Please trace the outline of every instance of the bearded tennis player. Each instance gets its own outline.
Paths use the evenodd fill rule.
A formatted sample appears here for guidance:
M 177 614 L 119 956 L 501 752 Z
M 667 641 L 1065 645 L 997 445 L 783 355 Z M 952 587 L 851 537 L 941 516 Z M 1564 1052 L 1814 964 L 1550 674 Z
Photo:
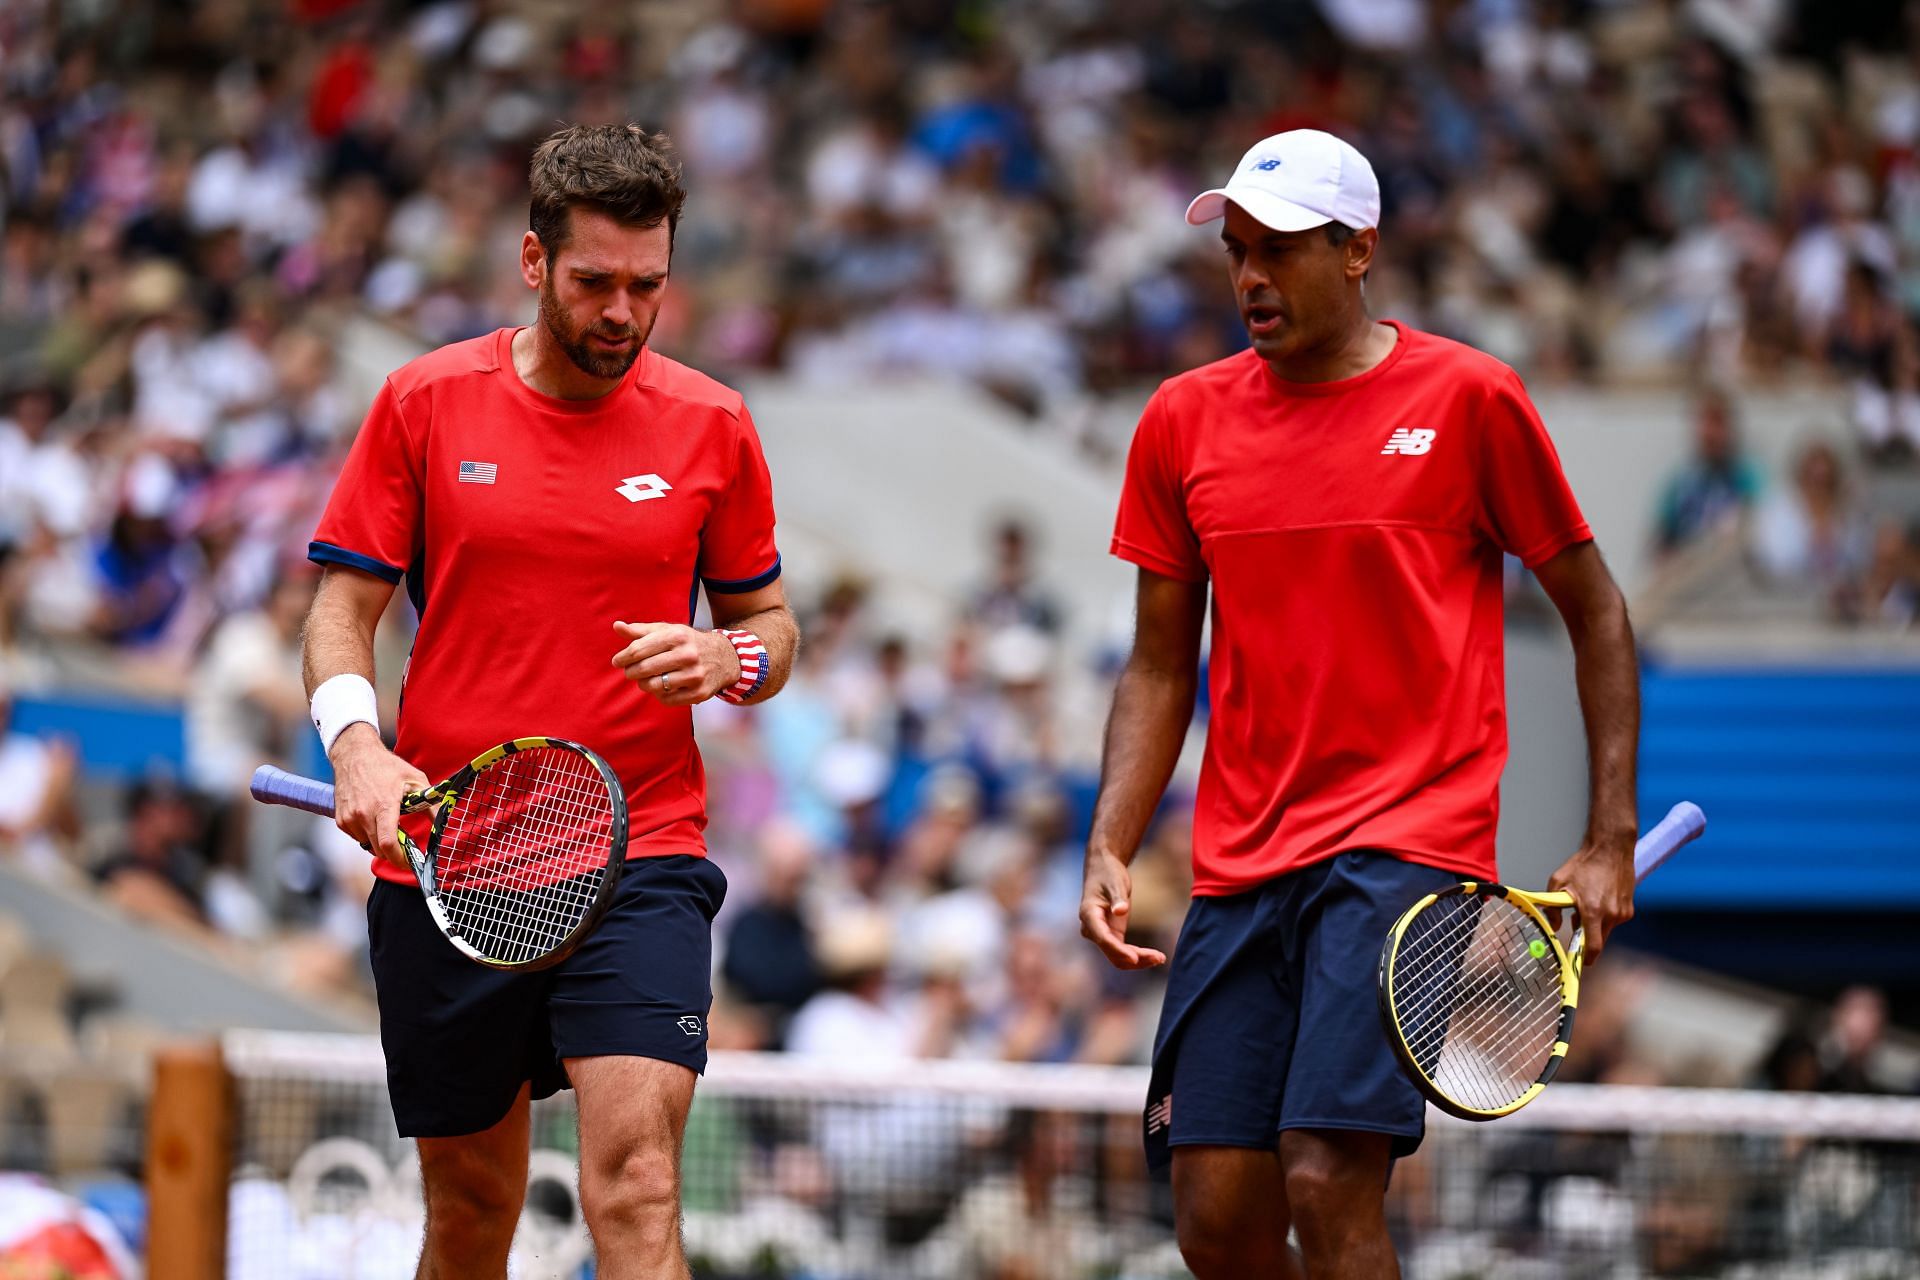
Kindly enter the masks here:
M 1591 766 L 1590 817 L 1583 844 L 1551 879 L 1579 902 L 1592 960 L 1610 928 L 1631 915 L 1637 674 L 1628 616 L 1521 381 L 1497 359 L 1368 313 L 1364 285 L 1378 245 L 1379 187 L 1366 159 L 1332 135 L 1302 129 L 1268 138 L 1248 151 L 1228 183 L 1192 201 L 1189 224 L 1223 220 L 1222 248 L 1251 349 L 1164 382 L 1145 409 L 1133 441 L 1111 549 L 1138 568 L 1136 640 L 1114 695 L 1081 909 L 1083 931 L 1122 969 L 1162 964 L 1164 955 L 1126 942 L 1130 861 L 1171 776 L 1195 704 L 1202 629 L 1212 588 L 1211 715 L 1193 822 L 1194 897 L 1175 948 L 1156 1042 L 1145 1126 L 1151 1162 L 1171 1166 L 1179 1245 L 1196 1276 L 1380 1280 L 1400 1274 L 1382 1210 L 1391 1161 L 1414 1150 L 1423 1136 L 1423 1098 L 1399 1071 L 1376 1016 L 1375 969 L 1388 927 L 1419 895 L 1461 878 L 1493 878 L 1499 780 L 1507 753 L 1503 683 L 1502 552 L 1520 557 L 1559 608 L 1573 642 Z
M 368 926 L 388 1078 L 398 1131 L 417 1138 L 427 1208 L 421 1278 L 503 1278 L 529 1172 L 529 1101 L 570 1086 L 578 1094 L 581 1200 L 603 1280 L 683 1280 L 677 1169 L 686 1116 L 706 1055 L 711 923 L 727 887 L 704 850 L 705 787 L 689 709 L 713 696 L 749 704 L 773 696 L 788 675 L 798 635 L 783 594 L 769 475 L 752 421 L 737 393 L 650 350 L 684 195 L 668 141 L 630 125 L 559 131 L 535 151 L 520 273 L 539 299 L 536 322 L 441 348 L 393 372 L 375 398 L 309 550 L 326 569 L 307 627 L 304 664 L 315 718 L 336 775 L 338 825 L 377 851 Z M 629 857 L 612 910 L 567 961 L 538 973 L 499 973 L 467 961 L 437 932 L 395 836 L 400 797 L 493 744 L 533 733 L 574 739 L 598 751 L 620 776 L 630 813 Z M 419 617 L 393 752 L 381 742 L 373 688 L 375 627 L 403 577 Z M 701 585 L 718 630 L 691 625 Z

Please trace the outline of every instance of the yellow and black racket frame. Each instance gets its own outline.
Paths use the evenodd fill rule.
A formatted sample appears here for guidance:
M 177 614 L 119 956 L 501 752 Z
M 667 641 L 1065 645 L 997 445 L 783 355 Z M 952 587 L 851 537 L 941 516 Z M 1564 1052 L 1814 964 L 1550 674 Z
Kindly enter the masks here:
M 1379 1011 L 1389 1044 L 1406 1075 L 1435 1106 L 1450 1115 L 1469 1121 L 1487 1121 L 1514 1113 L 1532 1101 L 1552 1082 L 1568 1050 L 1578 1003 L 1582 940 L 1577 931 L 1572 949 L 1563 946 L 1544 911 L 1574 908 L 1572 896 L 1559 892 L 1532 894 L 1495 882 L 1464 881 L 1423 896 L 1404 912 L 1389 932 L 1380 957 L 1377 982 Z M 1475 896 L 1504 899 L 1535 921 L 1555 956 L 1561 980 L 1562 1005 L 1554 1043 L 1537 1079 L 1514 1100 L 1494 1110 L 1469 1106 L 1447 1095 L 1418 1064 L 1406 1043 L 1394 997 L 1394 968 L 1402 938 L 1417 916 L 1438 901 L 1449 896 Z
M 447 939 L 468 958 L 491 969 L 524 972 L 548 968 L 567 959 L 610 906 L 623 871 L 628 837 L 628 813 L 624 790 L 616 773 L 598 753 L 572 740 L 550 736 L 528 736 L 502 743 L 478 755 L 442 782 L 402 797 L 401 814 L 409 814 L 432 806 L 433 812 L 425 851 L 402 830 L 398 836 L 435 922 Z M 610 795 L 611 817 L 608 863 L 592 904 L 560 945 L 530 960 L 510 962 L 482 954 L 459 935 L 440 897 L 435 860 L 442 833 L 459 797 L 485 769 L 518 752 L 544 748 L 568 750 L 584 757 L 599 773 Z

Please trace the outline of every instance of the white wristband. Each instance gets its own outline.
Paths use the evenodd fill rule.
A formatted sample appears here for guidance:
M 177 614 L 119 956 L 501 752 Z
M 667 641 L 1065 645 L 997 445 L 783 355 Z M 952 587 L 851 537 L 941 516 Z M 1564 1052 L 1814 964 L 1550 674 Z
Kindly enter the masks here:
M 379 713 L 377 697 L 373 685 L 359 674 L 345 673 L 329 678 L 316 689 L 310 704 L 311 717 L 323 744 L 323 750 L 329 753 L 334 742 L 345 729 L 355 723 L 367 723 L 379 729 Z

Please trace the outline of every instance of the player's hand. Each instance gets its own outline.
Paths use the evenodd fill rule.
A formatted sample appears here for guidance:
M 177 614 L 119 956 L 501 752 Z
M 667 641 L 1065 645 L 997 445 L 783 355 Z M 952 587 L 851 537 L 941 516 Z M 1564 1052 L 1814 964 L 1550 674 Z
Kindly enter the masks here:
M 1632 918 L 1635 881 L 1633 840 L 1629 838 L 1616 842 L 1589 842 L 1549 877 L 1548 889 L 1568 892 L 1574 899 L 1585 938 L 1583 964 L 1597 963 L 1612 929 Z
M 412 869 L 397 836 L 401 800 L 409 792 L 423 789 L 430 783 L 422 772 L 386 748 L 375 729 L 367 723 L 352 724 L 336 738 L 329 754 L 335 776 L 335 825 L 382 858 L 404 869 Z
M 739 656 L 725 635 L 681 624 L 615 622 L 615 632 L 629 642 L 611 660 L 632 681 L 664 706 L 689 706 L 702 702 L 741 679 Z
M 1129 944 L 1125 940 L 1130 904 L 1131 881 L 1129 869 L 1119 858 L 1110 854 L 1090 851 L 1086 862 L 1080 917 L 1082 934 L 1098 947 L 1116 968 L 1130 970 L 1150 968 L 1165 963 L 1167 957 L 1162 952 Z

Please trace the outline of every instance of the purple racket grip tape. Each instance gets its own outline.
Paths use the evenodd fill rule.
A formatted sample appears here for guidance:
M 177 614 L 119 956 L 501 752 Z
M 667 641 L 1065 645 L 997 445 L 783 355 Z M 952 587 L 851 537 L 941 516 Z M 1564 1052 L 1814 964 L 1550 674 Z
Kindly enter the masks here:
M 1691 802 L 1684 801 L 1675 805 L 1663 819 L 1637 842 L 1635 853 L 1636 880 L 1642 880 L 1682 847 L 1703 833 L 1706 827 L 1706 818 L 1703 811 Z
M 288 806 L 326 817 L 334 816 L 335 789 L 332 785 L 286 771 L 270 765 L 263 765 L 253 773 L 250 790 L 253 797 L 262 802 Z

